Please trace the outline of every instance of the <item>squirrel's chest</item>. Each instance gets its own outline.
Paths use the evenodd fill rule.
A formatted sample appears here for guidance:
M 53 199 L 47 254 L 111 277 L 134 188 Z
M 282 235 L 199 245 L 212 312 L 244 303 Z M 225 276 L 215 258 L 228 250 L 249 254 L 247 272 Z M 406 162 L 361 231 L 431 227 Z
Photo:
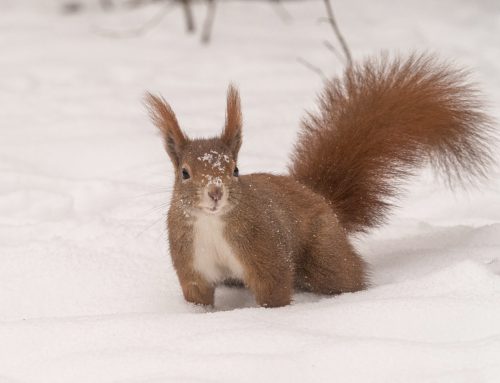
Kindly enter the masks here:
M 214 283 L 229 278 L 243 279 L 243 268 L 240 262 L 235 256 L 230 245 L 225 238 L 224 233 L 225 222 L 219 216 L 204 215 L 200 215 L 196 220 L 193 227 L 194 231 L 194 242 L 193 267 L 210 282 Z

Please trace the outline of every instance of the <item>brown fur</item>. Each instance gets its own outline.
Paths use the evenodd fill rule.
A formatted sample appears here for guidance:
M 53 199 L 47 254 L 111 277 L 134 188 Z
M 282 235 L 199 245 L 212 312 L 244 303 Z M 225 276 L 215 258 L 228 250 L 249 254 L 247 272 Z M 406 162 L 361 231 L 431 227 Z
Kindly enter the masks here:
M 171 109 L 163 99 L 148 94 L 146 101 L 153 120 L 164 136 L 167 151 L 175 167 L 175 182 L 168 217 L 170 252 L 186 300 L 198 304 L 213 305 L 215 286 L 227 281 L 244 283 L 254 294 L 258 304 L 269 308 L 290 304 L 294 288 L 322 294 L 335 294 L 360 290 L 367 285 L 365 263 L 349 243 L 348 232 L 365 230 L 384 221 L 389 205 L 386 199 L 397 195 L 397 186 L 428 158 L 453 179 L 482 176 L 490 160 L 486 144 L 489 126 L 470 87 L 460 81 L 460 73 L 434 63 L 433 59 L 421 56 L 402 61 L 369 61 L 348 71 L 342 80 L 336 79 L 328 84 L 320 101 L 320 113 L 306 119 L 294 155 L 289 177 L 266 174 L 237 175 L 235 168 L 242 135 L 242 119 L 238 92 L 231 86 L 228 91 L 226 123 L 220 138 L 190 140 L 181 130 Z M 214 200 L 210 192 L 215 188 L 222 200 Z
M 178 153 L 180 153 L 188 140 L 187 136 L 182 131 L 179 126 L 177 119 L 173 111 L 163 98 L 147 93 L 145 101 L 146 104 L 149 108 L 151 118 L 153 122 L 161 131 L 164 139 L 164 143 L 166 150 L 175 166 L 179 166 L 180 162 L 180 158 L 178 158 Z
M 397 59 L 390 61 L 385 57 L 369 60 L 346 71 L 343 77 L 334 79 L 328 83 L 319 99 L 319 112 L 308 116 L 303 122 L 302 131 L 294 152 L 290 172 L 292 176 L 326 198 L 333 204 L 342 224 L 349 232 L 364 231 L 384 223 L 393 199 L 401 192 L 400 184 L 429 160 L 437 170 L 442 172 L 450 183 L 471 181 L 484 176 L 491 159 L 488 147 L 491 136 L 489 119 L 482 110 L 482 106 L 475 89 L 467 82 L 466 73 L 441 63 L 431 56 L 414 55 L 405 60 Z

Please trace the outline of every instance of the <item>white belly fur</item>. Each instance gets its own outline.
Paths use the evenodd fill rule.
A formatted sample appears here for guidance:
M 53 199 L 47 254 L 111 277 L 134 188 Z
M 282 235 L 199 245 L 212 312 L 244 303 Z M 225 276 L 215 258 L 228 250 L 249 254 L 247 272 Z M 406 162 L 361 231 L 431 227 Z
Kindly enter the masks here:
M 223 235 L 225 223 L 219 216 L 204 214 L 200 214 L 196 219 L 194 226 L 194 255 L 193 264 L 194 268 L 210 282 L 214 283 L 219 282 L 227 278 L 234 278 L 242 280 L 244 272 L 241 264 L 234 254 L 229 244 Z

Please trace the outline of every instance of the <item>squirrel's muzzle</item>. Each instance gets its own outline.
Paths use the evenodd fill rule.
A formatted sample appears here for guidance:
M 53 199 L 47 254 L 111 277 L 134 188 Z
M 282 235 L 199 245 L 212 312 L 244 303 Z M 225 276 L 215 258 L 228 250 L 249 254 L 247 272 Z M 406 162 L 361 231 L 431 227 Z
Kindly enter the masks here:
M 210 185 L 208 188 L 208 195 L 212 201 L 217 202 L 221 200 L 223 196 L 223 191 L 221 186 L 215 185 Z

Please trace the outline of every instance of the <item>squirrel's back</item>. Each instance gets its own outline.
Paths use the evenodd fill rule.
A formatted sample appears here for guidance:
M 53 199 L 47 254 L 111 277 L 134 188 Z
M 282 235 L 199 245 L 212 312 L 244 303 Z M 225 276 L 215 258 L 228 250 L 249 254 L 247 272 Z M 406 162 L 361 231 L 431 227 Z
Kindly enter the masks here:
M 308 115 L 302 124 L 302 130 L 294 151 L 290 171 L 292 176 L 331 202 L 344 228 L 350 232 L 362 231 L 383 223 L 391 205 L 390 200 L 398 196 L 400 185 L 422 165 L 429 162 L 445 175 L 450 183 L 472 181 L 485 175 L 486 170 L 492 161 L 489 149 L 492 137 L 491 125 L 476 91 L 467 81 L 465 71 L 456 70 L 428 55 L 413 55 L 406 59 L 390 60 L 386 57 L 368 60 L 347 70 L 342 78 L 336 78 L 328 82 L 319 99 L 319 111 Z

